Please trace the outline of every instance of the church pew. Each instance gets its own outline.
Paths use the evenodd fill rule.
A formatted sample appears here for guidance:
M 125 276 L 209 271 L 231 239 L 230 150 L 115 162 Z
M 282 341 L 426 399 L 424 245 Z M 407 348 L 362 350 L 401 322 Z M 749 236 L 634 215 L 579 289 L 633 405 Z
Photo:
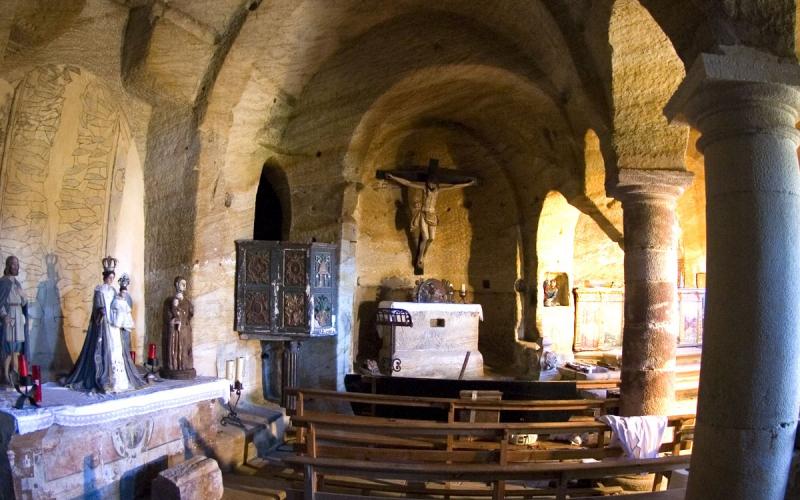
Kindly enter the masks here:
M 540 422 L 484 423 L 423 421 L 309 412 L 299 405 L 300 414 L 292 418 L 294 427 L 307 432 L 297 434 L 300 440 L 298 450 L 304 452 L 306 456 L 342 461 L 360 461 L 380 463 L 428 465 L 507 465 L 541 463 L 557 464 L 576 460 L 617 458 L 622 455 L 621 449 L 605 447 L 605 436 L 610 430 L 605 424 L 591 420 L 564 422 Z M 595 434 L 597 438 L 595 447 L 577 447 L 569 445 L 556 445 L 540 442 L 534 447 L 509 444 L 509 436 L 517 433 L 546 435 L 553 434 Z M 669 425 L 675 429 L 675 441 L 662 444 L 660 451 L 677 453 L 681 450 L 682 427 L 691 428 L 692 414 L 669 417 Z M 417 397 L 414 404 L 442 402 L 440 401 L 422 401 Z M 289 460 L 285 463 L 300 467 L 298 463 Z M 520 401 L 513 404 L 524 406 Z
M 491 497 L 497 499 L 505 497 L 506 481 L 553 481 L 555 486 L 546 490 L 538 488 L 537 494 L 547 495 L 560 500 L 574 495 L 570 488 L 570 481 L 585 479 L 599 479 L 623 475 L 657 472 L 668 476 L 673 470 L 689 468 L 690 456 L 684 455 L 645 459 L 585 463 L 575 462 L 543 463 L 539 462 L 512 464 L 502 463 L 502 456 L 497 463 L 485 464 L 439 463 L 440 464 L 384 462 L 321 457 L 310 454 L 306 456 L 285 457 L 284 462 L 303 469 L 305 484 L 305 498 L 314 499 L 318 497 L 320 475 L 331 475 L 401 480 L 414 482 L 427 481 L 461 482 L 465 481 L 491 483 Z M 651 494 L 646 498 L 659 499 L 675 498 L 668 490 Z M 404 492 L 398 487 L 398 493 Z
M 441 410 L 450 422 L 454 421 L 457 410 L 473 410 L 510 412 L 568 412 L 572 414 L 584 414 L 588 412 L 604 414 L 619 407 L 618 398 L 602 399 L 531 400 L 511 400 L 491 401 L 450 398 L 426 397 L 345 392 L 317 389 L 289 388 L 286 393 L 296 397 L 296 414 L 302 415 L 308 400 L 321 400 L 345 403 L 358 403 L 375 407 L 380 406 L 391 406 L 415 408 L 429 408 Z
M 380 452 L 366 451 L 386 448 L 396 451 L 400 449 L 418 451 L 415 456 L 422 457 L 425 451 L 441 449 L 500 450 L 512 434 L 536 434 L 540 436 L 585 434 L 597 436 L 591 446 L 576 449 L 573 445 L 564 445 L 567 449 L 562 452 L 555 450 L 531 450 L 526 446 L 519 446 L 519 452 L 512 451 L 510 455 L 516 461 L 545 460 L 560 460 L 582 458 L 600 458 L 619 455 L 618 449 L 605 447 L 605 435 L 611 431 L 606 424 L 592 420 L 560 422 L 473 423 L 465 422 L 442 422 L 365 417 L 325 413 L 308 412 L 291 418 L 296 429 L 314 429 L 316 437 L 337 443 L 345 443 L 351 453 L 374 454 Z M 673 431 L 673 441 L 662 444 L 662 451 L 680 453 L 686 440 L 692 438 L 694 415 L 679 415 L 668 418 L 668 425 Z M 298 445 L 306 446 L 306 432 L 298 432 Z M 558 444 L 549 444 L 542 442 L 536 446 L 558 448 Z M 369 443 L 370 448 L 358 449 L 357 444 Z M 597 448 L 605 451 L 591 452 L 586 448 Z M 440 459 L 441 455 L 430 453 L 434 460 Z M 448 460 L 459 460 L 456 456 Z

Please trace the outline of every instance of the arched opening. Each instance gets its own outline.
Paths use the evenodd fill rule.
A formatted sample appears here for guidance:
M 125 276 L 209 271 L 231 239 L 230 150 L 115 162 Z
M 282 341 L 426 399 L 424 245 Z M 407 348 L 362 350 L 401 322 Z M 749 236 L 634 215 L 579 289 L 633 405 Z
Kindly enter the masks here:
M 289 238 L 289 224 L 290 216 L 288 206 L 289 193 L 288 182 L 284 173 L 277 165 L 267 162 L 263 167 L 256 196 L 253 235 L 253 240 L 285 240 Z

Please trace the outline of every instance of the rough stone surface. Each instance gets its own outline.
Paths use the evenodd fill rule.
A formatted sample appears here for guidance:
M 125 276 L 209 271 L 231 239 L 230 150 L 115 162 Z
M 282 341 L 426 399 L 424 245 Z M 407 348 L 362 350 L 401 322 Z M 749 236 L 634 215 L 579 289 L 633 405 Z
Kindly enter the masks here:
M 62 427 L 57 425 L 28 434 L 11 436 L 8 450 L 15 498 L 69 498 L 98 495 L 102 497 L 139 497 L 148 493 L 151 481 L 161 471 L 188 458 L 200 455 L 231 457 L 237 462 L 223 464 L 226 469 L 241 462 L 241 458 L 227 452 L 230 440 L 222 433 L 219 423 L 224 413 L 223 407 L 215 401 L 181 407 L 154 414 L 129 418 L 89 427 Z M 236 446 L 241 456 L 242 446 Z
M 21 253 L 25 285 L 37 297 L 34 321 L 47 335 L 36 334 L 37 361 L 53 374 L 74 358 L 82 337 L 92 279 L 87 267 L 104 253 L 117 253 L 134 275 L 135 347 L 141 360 L 147 342 L 160 343 L 160 305 L 177 273 L 187 276 L 196 308 L 194 362 L 200 375 L 222 375 L 227 360 L 245 356 L 245 399 L 262 403 L 259 343 L 239 340 L 233 329 L 234 240 L 253 236 L 255 198 L 264 164 L 282 204 L 283 234 L 291 240 L 333 242 L 341 247 L 338 336 L 302 346 L 300 384 L 336 388 L 358 357 L 370 357 L 378 349 L 371 312 L 377 301 L 403 294 L 414 285 L 405 194 L 373 178 L 375 170 L 424 163 L 431 157 L 483 180 L 479 187 L 443 194 L 438 208 L 441 222 L 429 259 L 428 276 L 468 284 L 468 300 L 484 305 L 479 345 L 488 365 L 509 370 L 510 360 L 533 359 L 524 341 L 545 338 L 569 355 L 572 303 L 555 312 L 542 307 L 540 282 L 547 273 L 567 273 L 569 286 L 644 281 L 693 283 L 708 270 L 709 284 L 738 291 L 763 261 L 725 259 L 744 241 L 787 237 L 765 199 L 792 197 L 782 185 L 751 195 L 740 183 L 782 177 L 762 170 L 738 176 L 721 167 L 708 168 L 708 193 L 703 185 L 705 161 L 692 143 L 698 134 L 684 124 L 669 125 L 660 113 L 673 92 L 670 117 L 694 94 L 685 90 L 705 78 L 798 84 L 800 78 L 774 62 L 795 58 L 795 5 L 786 1 L 665 2 L 658 0 L 598 2 L 395 1 L 376 8 L 373 1 L 257 0 L 110 1 L 106 0 L 5 0 L 0 17 L 0 254 Z M 685 170 L 697 173 L 696 182 L 674 209 L 682 229 L 669 254 L 635 253 L 639 243 L 626 243 L 628 265 L 623 274 L 622 237 L 634 241 L 652 228 L 645 222 L 635 231 L 623 227 L 621 206 L 606 189 L 617 185 L 620 169 Z M 761 328 L 760 317 L 795 324 L 791 300 L 770 300 L 769 315 L 749 306 L 754 294 L 725 295 L 709 290 L 710 329 L 751 328 L 744 335 L 785 342 L 772 326 Z M 735 165 L 748 154 L 782 166 L 769 155 L 783 143 L 773 140 L 749 151 L 712 151 L 719 165 Z M 753 356 L 736 358 L 746 370 L 711 369 L 716 386 L 751 384 Z M 709 404 L 737 412 L 741 403 L 724 391 L 706 390 Z M 720 241 L 709 245 L 709 266 L 705 268 L 705 209 Z M 727 116 L 730 127 L 749 120 L 750 104 Z M 730 325 L 713 307 L 743 310 Z M 729 217 L 766 233 L 738 234 Z M 645 289 L 636 306 L 664 298 Z M 774 249 L 757 247 L 750 255 L 776 256 Z M 662 215 L 645 213 L 657 233 Z M 60 257 L 48 275 L 47 255 Z M 772 289 L 793 290 L 794 283 L 772 284 Z M 783 99 L 773 86 L 765 99 Z M 711 101 L 724 100 L 723 92 L 702 97 Z M 702 143 L 714 142 L 702 125 Z
M 159 473 L 157 477 L 153 480 L 151 498 L 161 500 L 190 500 L 199 499 L 218 500 L 222 498 L 223 492 L 222 474 L 216 460 L 202 456 L 196 456 L 184 462 Z

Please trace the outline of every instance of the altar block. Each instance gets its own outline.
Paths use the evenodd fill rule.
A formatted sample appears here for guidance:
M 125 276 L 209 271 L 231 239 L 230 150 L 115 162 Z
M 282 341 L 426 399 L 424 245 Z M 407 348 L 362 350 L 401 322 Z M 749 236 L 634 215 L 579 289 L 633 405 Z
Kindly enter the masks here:
M 482 306 L 477 304 L 427 303 L 384 301 L 379 303 L 380 308 L 402 309 L 409 312 L 413 323 L 413 327 L 378 325 L 378 334 L 382 340 L 380 367 L 384 374 L 407 377 L 458 378 L 466 359 L 467 363 L 464 372 L 464 378 L 474 378 L 483 376 L 483 358 L 478 349 L 479 331 L 479 323 L 482 319 Z
M 222 469 L 232 466 L 221 459 L 227 435 L 220 427 L 220 418 L 226 413 L 222 403 L 229 398 L 229 382 L 208 377 L 199 377 L 193 381 L 177 380 L 158 382 L 142 389 L 116 395 L 90 394 L 70 390 L 51 383 L 43 385 L 43 400 L 41 408 L 12 409 L 11 404 L 16 398 L 15 392 L 0 389 L 0 498 L 137 498 L 147 493 L 151 481 L 159 472 L 197 454 L 217 458 Z

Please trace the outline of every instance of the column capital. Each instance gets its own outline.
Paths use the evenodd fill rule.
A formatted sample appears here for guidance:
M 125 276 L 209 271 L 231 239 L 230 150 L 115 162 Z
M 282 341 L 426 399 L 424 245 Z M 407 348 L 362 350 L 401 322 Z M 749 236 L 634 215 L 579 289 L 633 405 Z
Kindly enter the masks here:
M 694 174 L 684 170 L 628 169 L 620 169 L 617 176 L 617 181 L 611 193 L 623 202 L 648 199 L 661 199 L 667 201 L 675 201 L 692 182 Z
M 711 142 L 732 136 L 757 133 L 779 134 L 800 143 L 800 136 L 794 126 L 800 116 L 800 64 L 787 63 L 774 56 L 743 46 L 723 47 L 723 54 L 701 53 L 693 63 L 684 79 L 664 109 L 664 113 L 669 121 L 691 125 L 699 130 L 703 136 L 697 144 L 701 151 Z

